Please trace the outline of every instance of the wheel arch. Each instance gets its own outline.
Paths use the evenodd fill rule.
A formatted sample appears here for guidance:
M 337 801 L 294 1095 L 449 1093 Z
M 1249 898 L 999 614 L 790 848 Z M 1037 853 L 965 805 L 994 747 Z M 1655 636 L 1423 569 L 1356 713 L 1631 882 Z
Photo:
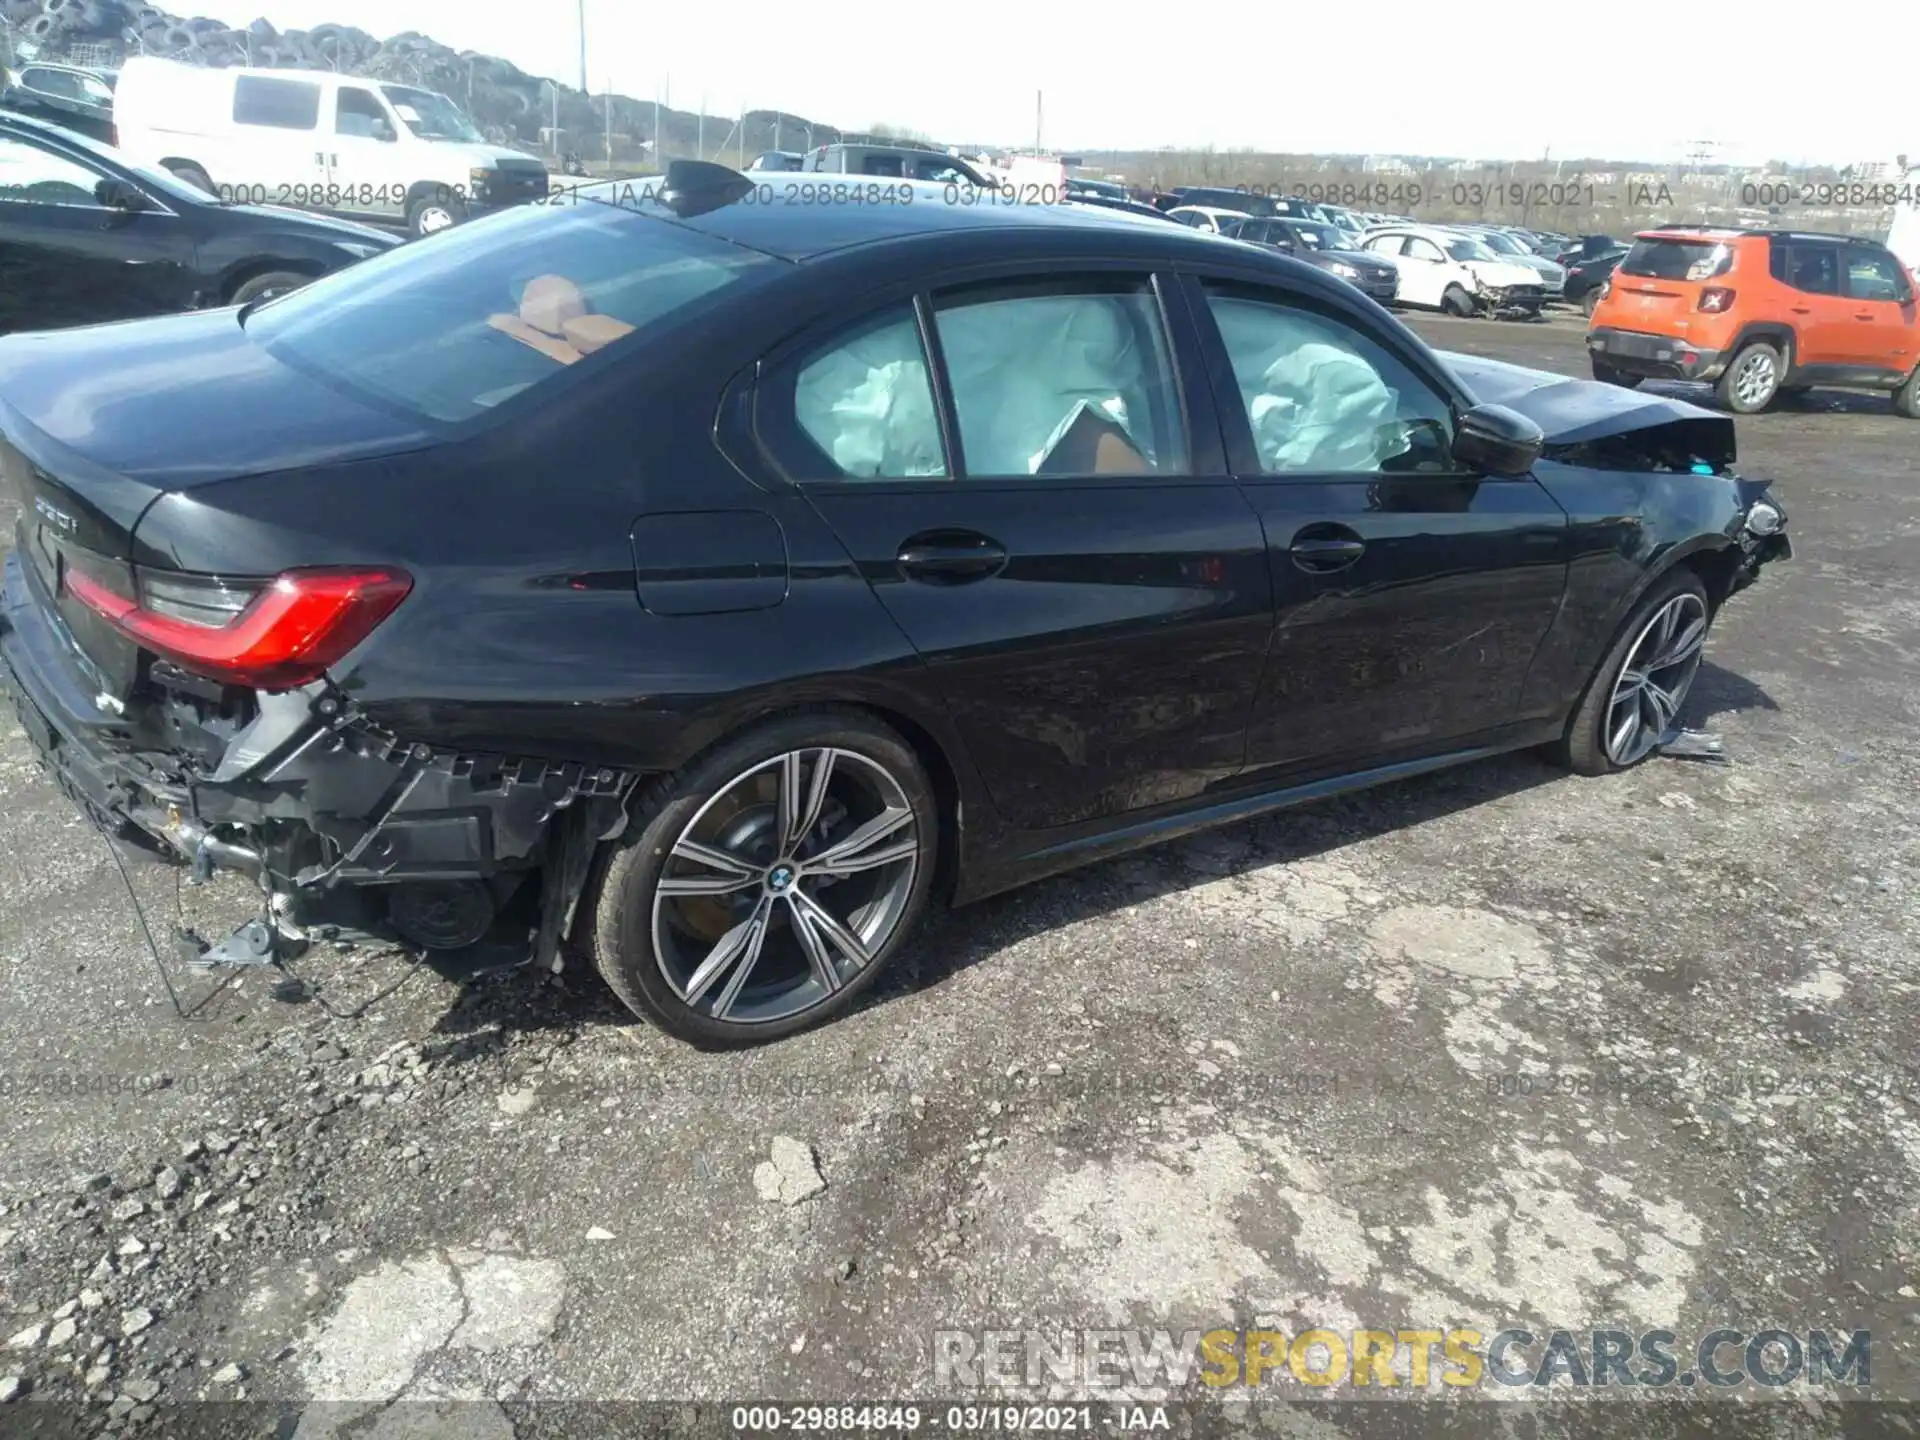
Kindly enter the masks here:
M 325 267 L 313 260 L 252 257 L 232 265 L 222 274 L 218 290 L 223 303 L 230 303 L 233 295 L 246 283 L 262 275 L 280 271 L 304 275 L 312 279 L 320 278 L 325 273 Z
M 1762 341 L 1773 345 L 1780 350 L 1783 361 L 1783 382 L 1791 377 L 1799 356 L 1797 334 L 1791 325 L 1778 321 L 1758 321 L 1744 324 L 1726 349 L 1728 364 L 1747 345 L 1756 341 Z
M 701 758 L 749 730 L 798 715 L 856 713 L 895 730 L 920 760 L 932 786 L 941 821 L 950 826 L 953 843 L 938 847 L 934 894 L 945 899 L 955 895 L 964 865 L 962 853 L 987 800 L 973 778 L 960 737 L 949 723 L 891 687 L 837 687 L 778 694 L 712 717 L 698 727 L 698 735 L 670 768 L 675 775 L 698 763 Z

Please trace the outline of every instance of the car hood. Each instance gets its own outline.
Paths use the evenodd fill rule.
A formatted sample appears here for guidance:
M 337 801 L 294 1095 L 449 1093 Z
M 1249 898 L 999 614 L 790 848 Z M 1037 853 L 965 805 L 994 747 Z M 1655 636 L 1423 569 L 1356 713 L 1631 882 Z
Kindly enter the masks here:
M 1510 262 L 1524 267 L 1550 282 L 1563 281 L 1566 273 L 1565 269 L 1549 259 L 1539 256 L 1515 256 L 1507 258 Z
M 450 141 L 433 141 L 436 146 L 449 153 L 457 153 L 466 158 L 471 166 L 497 166 L 505 162 L 515 169 L 534 165 L 546 170 L 545 162 L 534 156 L 490 143 L 477 143 Z
M 1674 443 L 1698 458 L 1717 465 L 1730 465 L 1735 457 L 1735 429 L 1730 416 L 1666 396 L 1566 376 L 1456 352 L 1441 352 L 1436 354 L 1480 404 L 1498 404 L 1516 411 L 1540 426 L 1550 450 L 1563 450 L 1614 437 L 1672 426 Z
M 1540 273 L 1522 264 L 1506 260 L 1490 261 L 1469 260 L 1462 263 L 1477 280 L 1491 287 L 1504 288 L 1519 285 L 1534 285 L 1540 281 Z
M 1395 271 L 1395 267 L 1388 258 L 1360 252 L 1323 250 L 1298 252 L 1300 258 L 1323 268 L 1329 268 L 1337 264 L 1347 265 L 1363 273 L 1376 274 Z

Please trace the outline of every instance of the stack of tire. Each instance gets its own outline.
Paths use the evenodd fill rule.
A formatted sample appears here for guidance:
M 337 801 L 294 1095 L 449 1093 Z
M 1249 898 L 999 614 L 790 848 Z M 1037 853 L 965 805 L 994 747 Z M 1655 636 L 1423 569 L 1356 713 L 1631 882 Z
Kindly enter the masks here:
M 437 90 L 459 102 L 491 140 L 524 148 L 537 148 L 543 128 L 553 123 L 553 96 L 549 83 L 499 58 L 455 50 L 415 31 L 382 42 L 356 27 L 325 24 L 306 30 L 280 31 L 263 19 L 242 30 L 206 17 L 183 18 L 142 0 L 0 0 L 0 13 L 14 35 L 33 41 L 52 60 L 69 44 L 96 44 L 203 65 L 326 69 Z M 559 99 L 559 126 L 574 136 L 599 136 L 608 125 L 603 100 L 563 87 Z M 616 135 L 637 141 L 654 133 L 653 103 L 615 97 L 611 125 Z M 669 143 L 689 144 L 696 128 L 694 116 L 674 112 L 666 116 Z M 771 115 L 750 116 L 750 150 L 771 144 Z M 838 132 L 814 126 L 818 143 L 828 143 Z M 807 123 L 789 118 L 786 131 L 798 134 Z

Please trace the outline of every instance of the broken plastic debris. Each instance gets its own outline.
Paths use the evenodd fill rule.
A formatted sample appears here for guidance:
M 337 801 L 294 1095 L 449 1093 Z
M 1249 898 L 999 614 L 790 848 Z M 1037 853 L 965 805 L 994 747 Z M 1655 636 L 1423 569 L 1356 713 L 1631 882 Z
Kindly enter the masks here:
M 1659 743 L 1659 752 L 1668 758 L 1698 760 L 1721 764 L 1731 764 L 1731 759 L 1726 755 L 1721 737 L 1708 732 L 1675 726 L 1664 734 Z

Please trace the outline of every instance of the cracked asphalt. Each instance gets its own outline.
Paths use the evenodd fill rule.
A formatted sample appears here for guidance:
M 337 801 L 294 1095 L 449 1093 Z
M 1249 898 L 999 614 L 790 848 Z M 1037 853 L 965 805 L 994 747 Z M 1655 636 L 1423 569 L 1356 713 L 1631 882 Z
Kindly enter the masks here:
M 1723 736 L 1730 766 L 1662 759 L 1611 780 L 1581 780 L 1517 755 L 1290 812 L 1119 860 L 935 919 L 869 1004 L 841 1024 L 754 1052 L 702 1056 L 633 1021 L 590 974 L 442 973 L 390 952 L 317 952 L 295 966 L 306 985 L 175 972 L 187 1019 L 176 1016 L 110 855 L 33 766 L 21 733 L 0 721 L 0 1384 L 3 1428 L 37 1400 L 100 1430 L 168 1433 L 169 1404 L 198 1399 L 276 1401 L 312 1435 L 421 1433 L 419 1416 L 458 1415 L 462 1435 L 530 1433 L 540 1401 L 990 1399 L 934 1365 L 934 1332 L 1006 1329 L 1667 1329 L 1688 1344 L 1712 1328 L 1871 1331 L 1873 1396 L 1920 1398 L 1920 1081 L 1913 1058 L 1920 829 L 1920 430 L 1878 398 L 1819 391 L 1800 407 L 1739 421 L 1742 471 L 1776 479 L 1799 552 L 1734 601 L 1716 628 L 1686 718 Z M 1859 1433 L 1827 1392 L 1746 1387 L 1606 1396 L 1634 1433 Z M 1579 320 L 1415 323 L 1437 345 L 1583 374 Z M 1379 1431 L 1383 1406 L 1267 1408 L 1326 1396 L 1283 1374 L 1253 1395 L 1268 1433 L 1333 1436 Z M 136 867 L 132 882 L 162 943 L 178 904 L 210 934 L 248 911 L 238 883 L 177 895 L 172 872 Z M 1423 1415 L 1423 1427 L 1532 1434 L 1567 1392 L 1480 1387 L 1490 1405 Z M 1036 1381 L 1033 1396 L 1092 1393 Z

